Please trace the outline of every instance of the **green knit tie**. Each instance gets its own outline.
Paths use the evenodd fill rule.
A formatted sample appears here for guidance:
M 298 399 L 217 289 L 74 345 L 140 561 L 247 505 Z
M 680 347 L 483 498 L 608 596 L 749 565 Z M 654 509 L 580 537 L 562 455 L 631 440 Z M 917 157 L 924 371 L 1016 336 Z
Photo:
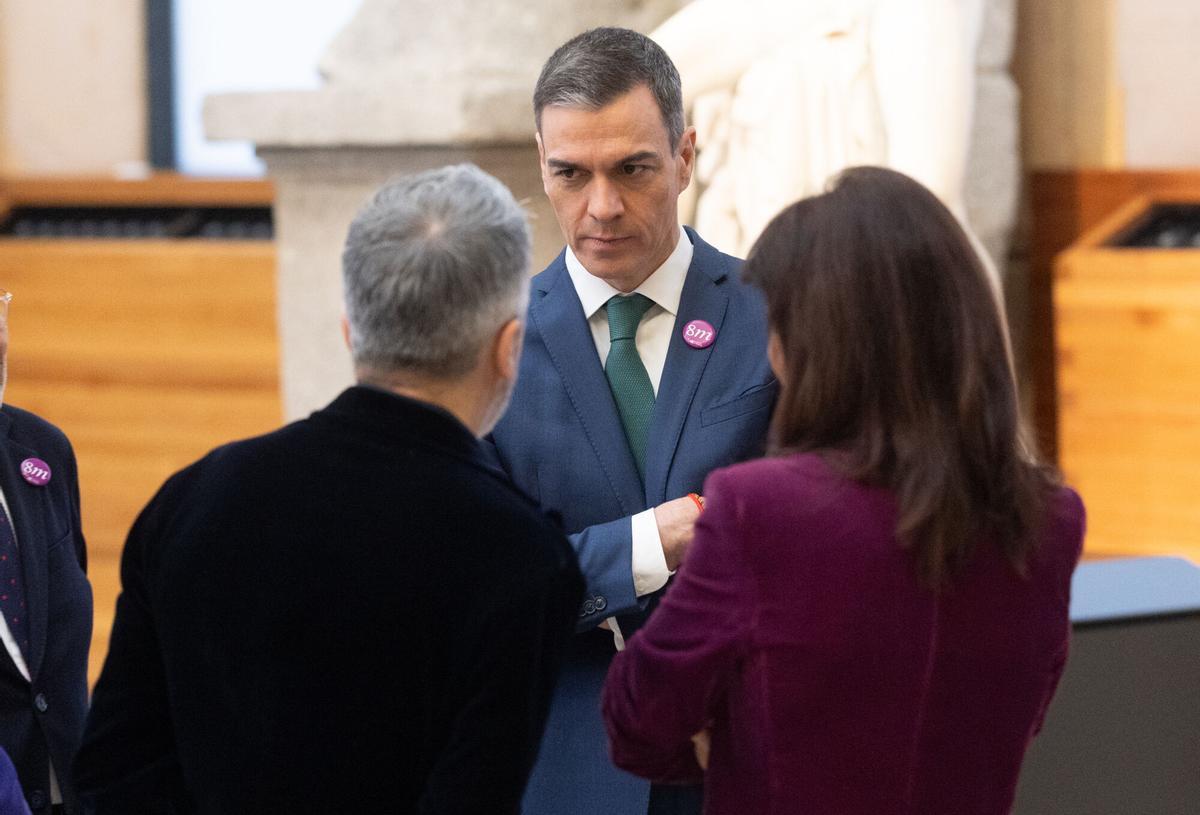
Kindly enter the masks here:
M 654 302 L 639 293 L 627 296 L 613 296 L 606 304 L 611 344 L 605 367 L 606 375 L 619 412 L 626 437 L 640 475 L 644 476 L 644 464 L 649 426 L 655 398 L 653 386 L 637 350 L 635 339 L 638 326 L 645 313 Z

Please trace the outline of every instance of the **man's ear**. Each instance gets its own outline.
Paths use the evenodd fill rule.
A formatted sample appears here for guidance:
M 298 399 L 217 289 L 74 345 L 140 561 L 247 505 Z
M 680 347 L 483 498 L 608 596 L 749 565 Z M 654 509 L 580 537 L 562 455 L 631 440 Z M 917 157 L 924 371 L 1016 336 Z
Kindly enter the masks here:
M 696 130 L 694 126 L 686 129 L 681 137 L 678 147 L 680 182 L 680 191 L 685 190 L 689 186 L 695 166 L 696 148 Z
M 348 321 L 348 317 L 343 312 L 340 321 L 341 332 L 347 349 L 353 350 L 351 344 L 350 326 Z
M 776 378 L 781 384 L 785 384 L 786 361 L 781 340 L 779 334 L 773 329 L 769 332 L 767 353 L 769 364 Z
M 494 347 L 494 364 L 498 373 L 507 381 L 515 381 L 518 372 L 520 356 L 523 338 L 523 322 L 519 319 L 514 317 L 502 326 L 496 336 Z

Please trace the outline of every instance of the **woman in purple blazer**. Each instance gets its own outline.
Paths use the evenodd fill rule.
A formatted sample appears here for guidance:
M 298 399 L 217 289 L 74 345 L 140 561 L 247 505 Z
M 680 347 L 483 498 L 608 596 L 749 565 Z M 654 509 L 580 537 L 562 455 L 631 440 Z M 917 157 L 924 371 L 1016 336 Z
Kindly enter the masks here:
M 1011 807 L 1022 757 L 1040 725 L 1067 658 L 1069 582 L 1083 543 L 1084 507 L 1022 444 L 1005 329 L 984 271 L 957 221 L 931 193 L 901 173 L 858 167 L 843 173 L 829 192 L 784 209 L 759 239 L 742 274 L 766 294 L 771 330 L 769 356 L 782 388 L 772 427 L 773 457 L 715 471 L 706 482 L 707 505 L 685 563 L 657 612 L 612 664 L 602 701 L 616 764 L 656 782 L 705 782 L 706 813 L 1005 813 Z

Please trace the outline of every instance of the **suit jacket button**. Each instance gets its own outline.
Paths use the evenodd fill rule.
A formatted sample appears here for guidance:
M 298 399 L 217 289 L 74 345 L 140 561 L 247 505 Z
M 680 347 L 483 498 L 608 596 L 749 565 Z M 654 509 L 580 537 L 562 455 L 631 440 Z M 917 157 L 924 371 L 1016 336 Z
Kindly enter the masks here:
M 606 608 L 607 604 L 606 599 L 601 596 L 596 596 L 594 602 L 596 612 L 597 611 L 602 611 Z
M 584 611 L 584 616 L 589 615 L 595 613 L 597 609 L 596 605 L 593 600 L 589 600 L 584 603 L 583 609 Z
M 33 790 L 27 799 L 31 810 L 39 810 L 46 806 L 46 797 L 44 792 L 40 790 Z
M 35 696 L 34 705 L 38 712 L 45 713 L 48 708 L 48 703 L 46 698 L 43 693 L 39 693 Z

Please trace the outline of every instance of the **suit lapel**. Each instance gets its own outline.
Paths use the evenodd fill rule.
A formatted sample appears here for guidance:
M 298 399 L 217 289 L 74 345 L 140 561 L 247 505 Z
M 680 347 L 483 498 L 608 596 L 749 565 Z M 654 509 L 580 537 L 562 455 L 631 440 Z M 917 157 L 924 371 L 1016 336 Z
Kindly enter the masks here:
M 716 251 L 689 230 L 694 246 L 693 260 L 685 281 L 651 421 L 646 459 L 646 500 L 648 505 L 656 505 L 666 500 L 666 483 L 685 421 L 690 410 L 698 386 L 714 348 L 719 344 L 722 326 L 729 300 L 718 285 L 725 277 L 723 265 L 717 261 Z M 692 348 L 683 340 L 682 332 L 687 323 L 697 319 L 706 321 L 714 327 L 716 334 L 715 343 L 703 349 Z
M 30 653 L 23 654 L 31 677 L 36 680 L 44 652 L 47 621 L 47 597 L 48 565 L 45 558 L 47 545 L 42 522 L 48 515 L 47 500 L 47 487 L 36 487 L 26 482 L 18 473 L 21 462 L 37 453 L 8 439 L 11 422 L 8 416 L 3 416 L 0 432 L 4 441 L 0 444 L 0 486 L 3 490 L 18 545 L 24 578 L 30 642 Z M 53 473 L 56 462 L 49 461 Z
M 617 409 L 598 357 L 593 339 L 580 302 L 561 255 L 548 270 L 533 292 L 530 309 L 531 321 L 544 343 L 610 486 L 626 514 L 634 514 L 645 508 L 645 498 L 640 488 L 641 480 L 624 434 Z

